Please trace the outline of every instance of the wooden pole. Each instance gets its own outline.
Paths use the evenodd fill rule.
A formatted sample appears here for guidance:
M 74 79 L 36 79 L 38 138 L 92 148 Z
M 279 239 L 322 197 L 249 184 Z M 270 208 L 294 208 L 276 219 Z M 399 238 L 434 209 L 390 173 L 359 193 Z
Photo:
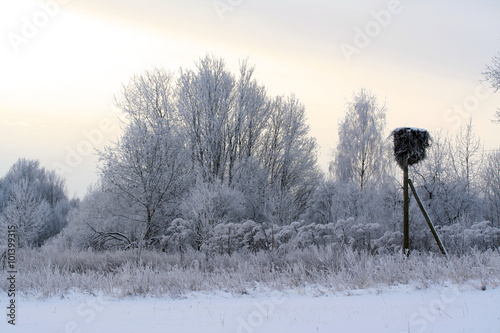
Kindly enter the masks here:
M 410 249 L 409 228 L 409 200 L 408 179 L 409 181 L 408 172 L 408 162 L 406 158 L 404 165 L 404 217 L 403 215 L 404 223 L 404 242 L 403 246 L 404 252 L 408 257 Z
M 417 202 L 427 223 L 430 228 L 433 235 L 440 249 L 440 250 L 445 257 L 448 258 L 448 254 L 437 233 L 425 209 L 423 205 L 420 200 L 416 190 L 411 180 L 412 179 L 408 179 L 409 184 Z

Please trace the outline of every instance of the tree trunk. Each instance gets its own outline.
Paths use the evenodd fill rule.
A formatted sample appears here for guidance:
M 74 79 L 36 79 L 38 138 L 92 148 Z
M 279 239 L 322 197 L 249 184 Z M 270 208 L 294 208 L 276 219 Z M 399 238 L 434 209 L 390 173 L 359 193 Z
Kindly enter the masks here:
M 147 207 L 147 226 L 146 232 L 144 237 L 144 241 L 148 241 L 151 237 L 151 225 L 152 219 L 151 212 L 149 207 Z

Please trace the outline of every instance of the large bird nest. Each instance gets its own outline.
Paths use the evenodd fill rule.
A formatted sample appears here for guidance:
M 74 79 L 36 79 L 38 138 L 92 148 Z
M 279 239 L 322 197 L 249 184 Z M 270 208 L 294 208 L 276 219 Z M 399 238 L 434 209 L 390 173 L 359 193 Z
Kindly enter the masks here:
M 395 129 L 392 133 L 394 141 L 394 155 L 397 162 L 403 170 L 406 160 L 408 165 L 416 164 L 426 158 L 426 150 L 430 145 L 432 139 L 429 133 L 424 129 L 405 127 Z

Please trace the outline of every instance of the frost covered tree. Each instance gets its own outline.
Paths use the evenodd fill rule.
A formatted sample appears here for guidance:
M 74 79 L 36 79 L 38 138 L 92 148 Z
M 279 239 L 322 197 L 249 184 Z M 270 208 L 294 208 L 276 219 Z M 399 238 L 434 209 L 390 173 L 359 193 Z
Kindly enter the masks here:
M 161 211 L 168 209 L 167 205 L 175 205 L 177 197 L 182 195 L 186 191 L 188 170 L 188 161 L 184 147 L 180 141 L 169 132 L 166 126 L 158 124 L 154 130 L 150 130 L 143 123 L 136 123 L 128 126 L 121 140 L 114 146 L 101 153 L 101 178 L 103 189 L 117 197 L 115 214 L 134 221 L 141 221 L 144 226 L 144 240 L 150 240 L 162 226 Z
M 376 96 L 365 88 L 361 88 L 360 91 L 353 94 L 352 101 L 348 102 L 346 113 L 344 118 L 339 124 L 339 142 L 336 150 L 334 154 L 334 159 L 330 166 L 331 171 L 339 181 L 357 183 L 360 189 L 364 188 L 366 184 L 382 175 L 384 162 L 384 146 L 383 133 L 385 126 L 386 109 L 385 105 L 379 105 Z
M 273 218 L 273 223 L 283 224 L 292 221 L 304 212 L 308 201 L 318 183 L 320 175 L 317 166 L 317 145 L 315 139 L 309 137 L 309 127 L 306 122 L 305 109 L 304 105 L 299 102 L 295 96 L 287 97 L 276 97 L 273 103 L 273 111 L 269 119 L 269 125 L 263 137 L 263 143 L 260 155 L 261 162 L 268 174 L 270 185 L 273 192 L 271 199 L 268 203 L 269 213 Z
M 466 211 L 466 207 L 464 198 L 465 184 L 453 171 L 453 160 L 451 147 L 453 145 L 450 139 L 438 132 L 432 134 L 432 145 L 428 151 L 426 159 L 420 163 L 410 168 L 410 175 L 414 182 L 420 197 L 433 221 L 438 225 L 449 225 L 457 222 Z M 416 206 L 414 206 L 415 214 L 420 222 L 419 226 L 427 232 L 427 227 Z
M 337 207 L 334 206 L 334 202 L 337 197 L 337 190 L 335 182 L 329 179 L 321 181 L 313 193 L 310 200 L 304 216 L 305 219 L 314 223 L 326 224 L 337 220 Z
M 5 176 L 0 181 L 0 212 L 6 207 L 14 194 L 14 190 L 19 188 L 20 184 L 26 182 L 28 186 L 40 200 L 45 201 L 49 207 L 49 215 L 38 235 L 37 243 L 41 244 L 46 240 L 60 232 L 67 222 L 66 217 L 71 207 L 71 203 L 67 197 L 64 179 L 54 171 L 50 171 L 41 166 L 38 160 L 19 159 L 9 170 Z
M 127 84 L 123 86 L 121 97 L 116 99 L 116 105 L 125 115 L 131 122 L 141 123 L 150 128 L 154 128 L 157 124 L 160 118 L 165 123 L 171 124 L 175 116 L 175 99 L 173 74 L 165 70 L 156 68 L 155 69 L 146 71 L 142 74 L 134 75 Z
M 240 72 L 234 88 L 234 111 L 232 115 L 232 133 L 229 138 L 229 164 L 228 168 L 229 180 L 229 184 L 232 184 L 234 175 L 243 169 L 247 169 L 247 164 L 259 153 L 259 149 L 262 143 L 261 139 L 267 127 L 267 122 L 270 116 L 271 109 L 264 86 L 258 84 L 254 77 L 254 68 L 245 60 L 240 65 Z
M 178 81 L 178 106 L 179 118 L 185 133 L 192 156 L 192 163 L 202 175 L 204 180 L 210 182 L 217 180 L 223 181 L 227 175 L 230 149 L 230 140 L 232 128 L 231 120 L 234 95 L 233 91 L 235 84 L 235 80 L 232 74 L 226 69 L 224 61 L 207 55 L 198 62 L 196 70 L 181 70 L 180 77 Z
M 100 169 L 102 186 L 105 191 L 116 197 L 114 214 L 132 222 L 140 222 L 143 226 L 144 240 L 148 241 L 164 227 L 166 215 L 175 208 L 177 199 L 185 192 L 188 185 L 187 175 L 190 169 L 185 146 L 177 132 L 173 123 L 174 115 L 174 105 L 171 101 L 170 75 L 164 71 L 156 70 L 140 76 L 134 76 L 128 86 L 124 87 L 123 96 L 117 104 L 125 113 L 129 122 L 125 127 L 123 137 L 117 143 L 100 153 L 101 164 Z
M 467 226 L 474 222 L 482 221 L 484 217 L 484 207 L 481 190 L 481 172 L 483 161 L 483 153 L 481 143 L 473 131 L 472 123 L 470 122 L 460 129 L 454 138 L 444 137 L 440 132 L 432 134 L 432 145 L 428 151 L 427 158 L 420 163 L 410 168 L 410 173 L 422 201 L 433 221 L 437 225 L 446 226 L 461 223 Z M 428 227 L 415 206 L 416 219 L 421 221 L 421 228 L 426 231 Z
M 232 181 L 232 186 L 243 194 L 243 200 L 244 210 L 242 218 L 247 218 L 258 222 L 262 222 L 266 221 L 268 217 L 266 214 L 266 205 L 270 196 L 270 190 L 268 173 L 255 156 L 246 159 L 246 163 L 241 164 L 236 171 Z
M 490 84 L 492 88 L 497 92 L 500 88 L 500 53 L 498 53 L 498 54 L 494 56 L 492 60 L 492 64 L 486 66 L 486 72 L 482 73 L 485 78 Z M 496 112 L 495 116 L 496 120 L 494 122 L 498 124 L 500 124 L 500 107 Z
M 461 126 L 455 138 L 454 144 L 450 146 L 451 167 L 456 179 L 464 183 L 466 192 L 470 192 L 477 181 L 477 177 L 483 156 L 482 150 L 482 145 L 480 140 L 474 132 L 472 121 L 471 117 L 466 125 Z
M 483 218 L 481 201 L 479 198 L 479 175 L 480 167 L 483 162 L 483 148 L 479 138 L 475 134 L 473 129 L 472 118 L 470 118 L 468 123 L 464 125 L 459 129 L 454 142 L 450 147 L 450 170 L 451 176 L 450 183 L 454 185 L 457 191 L 457 195 L 455 207 L 457 207 L 457 215 L 476 221 Z
M 482 172 L 482 191 L 485 197 L 485 217 L 493 223 L 497 228 L 500 227 L 500 150 L 497 149 L 489 154 L 486 158 Z
M 282 222 L 290 222 L 305 205 L 317 178 L 316 154 L 317 150 L 315 140 L 309 137 L 309 128 L 306 123 L 304 106 L 294 96 L 287 98 L 281 96 L 271 100 L 267 98 L 265 90 L 253 77 L 253 69 L 244 60 L 241 64 L 238 78 L 231 74 L 222 59 L 206 56 L 197 63 L 195 70 L 181 71 L 178 83 L 178 109 L 179 117 L 193 161 L 194 171 L 201 174 L 203 181 L 210 183 L 217 181 L 238 189 L 248 195 L 248 211 L 253 215 L 247 217 L 259 219 L 263 216 L 271 216 Z M 257 180 L 261 181 L 264 177 L 265 186 L 253 190 L 246 187 Z M 259 202 L 258 198 L 266 197 L 266 202 Z M 260 211 L 256 209 L 257 205 L 261 207 Z
M 317 165 L 317 146 L 315 140 L 309 137 L 309 128 L 306 123 L 305 108 L 294 96 L 269 98 L 264 87 L 254 79 L 254 68 L 245 61 L 241 62 L 238 75 L 233 75 L 222 60 L 209 55 L 199 60 L 194 69 L 181 70 L 177 79 L 165 70 L 155 69 L 133 77 L 123 88 L 122 95 L 117 100 L 117 105 L 125 115 L 123 134 L 121 139 L 100 153 L 100 179 L 99 196 L 104 196 L 110 204 L 105 211 L 96 208 L 97 201 L 93 200 L 82 205 L 83 209 L 101 213 L 104 229 L 87 220 L 83 211 L 75 221 L 83 221 L 97 236 L 96 248 L 107 248 L 106 239 L 114 246 L 129 246 L 136 241 L 137 228 L 144 234 L 140 239 L 151 244 L 166 237 L 179 228 L 169 228 L 173 220 L 181 217 L 192 224 L 197 249 L 203 249 L 218 223 L 240 223 L 245 220 L 270 221 L 282 224 L 291 222 L 303 212 L 319 177 Z M 123 221 L 128 221 L 133 230 L 124 227 Z
M 197 63 L 195 70 L 181 70 L 180 77 L 178 81 L 178 112 L 181 126 L 184 130 L 192 156 L 193 164 L 202 175 L 205 181 L 212 182 L 216 180 L 230 184 L 234 175 L 242 165 L 246 163 L 247 159 L 256 153 L 260 143 L 261 135 L 267 123 L 269 107 L 264 87 L 258 84 L 253 77 L 254 68 L 248 65 L 247 61 L 241 62 L 239 77 L 235 77 L 226 67 L 225 62 L 212 56 L 206 56 Z
M 16 226 L 16 231 L 17 243 L 19 247 L 32 247 L 38 245 L 38 240 L 43 229 L 51 217 L 51 209 L 49 203 L 41 197 L 40 193 L 25 178 L 14 185 L 9 200 L 0 215 L 0 224 L 3 230 L 7 230 L 8 226 Z

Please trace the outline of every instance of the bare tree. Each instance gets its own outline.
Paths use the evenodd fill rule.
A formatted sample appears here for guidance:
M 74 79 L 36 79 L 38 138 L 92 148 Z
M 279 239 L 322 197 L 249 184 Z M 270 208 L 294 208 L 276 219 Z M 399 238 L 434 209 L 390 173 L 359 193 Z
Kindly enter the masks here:
M 482 172 L 482 190 L 485 196 L 486 203 L 485 212 L 485 217 L 491 221 L 496 227 L 500 227 L 500 150 L 497 149 L 489 154 L 486 159 L 486 162 Z
M 385 128 L 385 117 L 386 109 L 385 105 L 380 106 L 375 95 L 363 88 L 353 95 L 352 101 L 348 102 L 348 106 L 345 117 L 339 124 L 339 141 L 335 154 L 335 158 L 330 167 L 330 171 L 335 175 L 338 180 L 346 182 L 352 182 L 358 184 L 361 190 L 369 182 L 382 174 L 382 167 L 384 163 L 384 155 L 383 132 Z
M 494 56 L 492 60 L 492 64 L 486 66 L 486 72 L 482 73 L 485 78 L 490 84 L 492 88 L 497 92 L 500 88 L 500 53 L 498 53 L 498 54 Z M 500 124 L 500 108 L 496 110 L 495 117 L 494 123 Z
M 101 176 L 104 189 L 117 195 L 122 209 L 116 213 L 121 214 L 123 218 L 142 221 L 145 225 L 144 240 L 150 240 L 160 226 L 161 219 L 157 218 L 158 213 L 186 190 L 186 179 L 188 168 L 188 161 L 185 150 L 181 142 L 176 138 L 163 126 L 163 131 L 157 126 L 154 131 L 148 130 L 144 124 L 136 123 L 129 126 L 122 139 L 113 147 L 107 149 L 101 153 Z
M 317 145 L 315 139 L 309 137 L 309 127 L 306 122 L 305 108 L 294 95 L 288 98 L 280 97 L 275 98 L 267 129 L 263 137 L 263 143 L 260 154 L 261 162 L 268 174 L 270 186 L 274 194 L 269 206 L 271 210 L 270 214 L 277 216 L 277 223 L 288 223 L 302 213 L 319 179 L 319 172 L 317 168 Z
M 232 123 L 232 132 L 229 138 L 230 151 L 229 162 L 229 184 L 231 184 L 235 174 L 240 168 L 244 168 L 250 158 L 257 154 L 260 146 L 263 133 L 265 131 L 271 110 L 270 104 L 266 96 L 265 88 L 257 83 L 257 81 L 253 78 L 254 68 L 249 66 L 246 60 L 240 64 L 240 75 L 236 83 L 234 91 L 234 109 Z
M 128 86 L 124 88 L 123 97 L 117 104 L 127 116 L 129 122 L 126 126 L 122 139 L 112 146 L 100 153 L 101 164 L 100 168 L 102 185 L 105 191 L 109 192 L 117 198 L 116 204 L 121 208 L 116 210 L 114 214 L 133 221 L 140 221 L 144 226 L 144 240 L 150 240 L 156 233 L 164 221 L 158 216 L 165 208 L 169 204 L 185 191 L 187 187 L 186 178 L 189 168 L 189 162 L 186 156 L 186 148 L 173 123 L 175 112 L 171 94 L 171 75 L 159 69 L 139 76 L 134 76 Z
M 278 97 L 271 100 L 267 98 L 265 88 L 257 83 L 253 76 L 254 68 L 249 66 L 246 60 L 241 63 L 239 77 L 235 78 L 226 68 L 222 59 L 206 56 L 197 65 L 196 70 L 183 71 L 178 82 L 178 109 L 180 122 L 185 133 L 196 171 L 201 173 L 203 181 L 210 183 L 217 181 L 236 188 L 248 195 L 247 203 L 253 207 L 248 210 L 254 218 L 267 214 L 255 210 L 256 204 L 262 204 L 271 215 L 294 211 L 288 218 L 297 217 L 297 209 L 305 205 L 315 184 L 318 173 L 316 162 L 317 146 L 315 140 L 309 137 L 309 128 L 306 123 L 305 108 L 296 97 Z M 257 178 L 262 179 L 265 175 L 267 184 L 256 191 L 246 188 L 244 184 L 254 183 Z M 253 200 L 258 196 L 273 196 L 273 200 L 264 203 Z M 249 171 L 249 164 L 254 169 Z
M 482 161 L 483 154 L 483 150 L 481 142 L 474 132 L 473 128 L 472 117 L 470 117 L 468 123 L 460 128 L 455 138 L 454 144 L 450 146 L 451 167 L 456 177 L 464 182 L 466 191 L 469 192 L 474 184 Z
M 233 90 L 235 83 L 234 78 L 226 68 L 224 61 L 207 55 L 198 62 L 196 71 L 191 70 L 181 71 L 180 77 L 178 81 L 178 111 L 182 126 L 185 132 L 192 155 L 193 164 L 201 171 L 204 180 L 211 182 L 215 180 L 225 181 L 228 164 L 230 147 L 229 143 L 233 127 L 231 123 L 233 102 Z
M 418 165 L 412 168 L 411 172 L 418 177 L 418 190 L 421 194 L 421 198 L 437 225 L 448 225 L 465 222 L 470 223 L 483 218 L 483 209 L 480 198 L 479 175 L 482 158 L 482 148 L 479 139 L 474 135 L 472 121 L 461 128 L 453 140 L 444 137 L 439 133 L 433 133 L 433 142 L 426 159 Z
M 126 116 L 130 121 L 143 123 L 150 127 L 154 127 L 159 119 L 164 119 L 164 122 L 170 124 L 174 119 L 175 113 L 173 83 L 173 74 L 162 69 L 156 69 L 147 71 L 142 74 L 133 76 L 127 85 L 123 86 L 121 97 L 116 100 L 116 105 Z

